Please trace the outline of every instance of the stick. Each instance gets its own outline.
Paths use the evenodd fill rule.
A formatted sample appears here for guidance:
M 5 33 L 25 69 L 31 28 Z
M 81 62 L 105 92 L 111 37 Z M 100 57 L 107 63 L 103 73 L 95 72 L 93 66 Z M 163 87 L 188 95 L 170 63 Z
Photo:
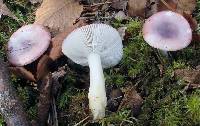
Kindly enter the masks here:
M 17 96 L 15 89 L 12 86 L 10 82 L 9 74 L 7 66 L 0 58 L 0 112 L 1 114 L 5 119 L 8 126 L 29 126 L 29 122 L 28 121 L 24 110 L 23 107 L 22 103 Z

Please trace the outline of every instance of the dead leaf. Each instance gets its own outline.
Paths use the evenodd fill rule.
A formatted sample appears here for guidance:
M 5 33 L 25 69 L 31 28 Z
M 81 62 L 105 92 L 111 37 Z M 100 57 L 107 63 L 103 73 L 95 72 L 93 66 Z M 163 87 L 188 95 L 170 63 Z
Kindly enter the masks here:
M 195 9 L 197 3 L 196 0 L 177 0 L 178 2 L 177 6 L 177 10 L 179 13 L 183 13 L 184 12 L 188 14 L 192 14 Z
M 42 3 L 42 0 L 29 0 L 32 4 L 41 3 Z
M 52 37 L 52 41 L 50 47 L 49 53 L 49 57 L 54 61 L 63 55 L 62 53 L 62 49 L 61 49 L 63 41 L 69 33 L 73 31 L 75 29 L 72 25 L 72 27 L 69 27 L 65 30 L 57 35 L 53 38 Z
M 0 19 L 2 15 L 6 15 L 16 20 L 18 18 L 16 16 L 12 14 L 12 13 L 7 7 L 4 3 L 3 5 L 3 0 L 0 0 Z
M 146 16 L 147 18 L 154 14 L 158 12 L 158 4 L 160 0 L 148 0 L 146 4 L 145 18 Z
M 147 2 L 146 0 L 129 0 L 128 3 L 128 15 L 131 16 L 138 16 L 145 17 L 145 10 Z
M 127 0 L 110 0 L 107 2 L 112 2 L 111 7 L 115 9 L 121 10 L 125 10 L 127 6 Z
M 55 30 L 62 31 L 68 27 L 73 25 L 73 21 L 74 23 L 76 19 L 80 17 L 80 15 L 83 10 L 83 6 L 79 4 L 80 3 L 76 0 L 43 0 L 43 1 L 40 8 L 36 11 L 36 16 L 35 23 L 40 24 L 47 26 L 52 30 Z
M 49 68 L 52 62 L 53 62 L 51 58 L 47 55 L 43 55 L 39 61 L 37 65 L 37 69 L 36 76 L 37 80 L 43 79 L 50 71 L 50 68 Z
M 184 12 L 182 13 L 184 14 L 182 14 L 186 20 L 187 20 L 190 25 L 191 28 L 194 32 L 198 27 L 198 23 L 196 19 L 192 17 L 193 16 Z
M 121 89 L 116 87 L 114 87 L 109 91 L 109 95 L 107 105 L 108 110 L 113 112 L 117 111 L 118 108 L 123 98 L 123 93 Z
M 29 71 L 23 67 L 9 67 L 10 71 L 16 75 L 20 77 L 24 78 L 31 81 L 36 81 L 36 80 L 33 74 Z
M 49 51 L 48 52 L 50 58 L 54 61 L 59 58 L 63 55 L 62 52 L 61 46 L 62 46 L 63 41 L 67 36 L 69 33 L 70 33 L 76 28 L 86 25 L 87 24 L 83 21 L 79 21 L 76 25 L 70 26 L 67 27 L 64 31 L 60 33 L 56 36 L 53 38 L 52 39 L 52 40 Z
M 199 42 L 200 42 L 200 34 L 196 33 L 193 33 L 192 37 L 192 41 Z
M 184 13 L 188 14 L 192 14 L 192 13 L 195 9 L 197 2 L 196 4 L 196 0 L 149 0 L 152 2 L 148 2 L 147 10 L 146 15 L 148 15 L 148 17 L 155 13 L 160 11 L 167 10 L 175 11 L 182 14 Z M 154 13 L 149 13 L 152 12 Z M 152 4 L 153 2 L 153 6 Z
M 185 81 L 189 83 L 200 83 L 200 77 L 199 79 L 200 73 L 200 71 L 198 70 L 194 70 L 182 69 L 179 69 L 175 70 L 175 76 L 181 78 Z M 196 81 L 199 80 L 198 82 Z
M 177 8 L 177 5 L 178 1 L 176 0 L 160 0 L 160 2 L 158 4 L 158 11 L 170 10 L 174 10 L 174 12 Z
M 132 110 L 132 114 L 133 116 L 137 116 L 139 113 L 141 109 L 142 103 L 143 105 L 143 100 L 141 96 L 136 92 L 138 91 L 136 91 L 134 86 L 127 86 L 129 87 L 125 87 L 125 88 L 121 90 L 124 92 L 124 98 L 123 98 L 118 110 L 122 109 L 123 108 L 131 108 Z

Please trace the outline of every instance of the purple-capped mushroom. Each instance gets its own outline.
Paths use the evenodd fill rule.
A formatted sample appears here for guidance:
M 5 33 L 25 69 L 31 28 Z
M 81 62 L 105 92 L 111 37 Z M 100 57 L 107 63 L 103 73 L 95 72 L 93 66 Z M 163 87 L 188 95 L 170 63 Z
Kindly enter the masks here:
M 180 50 L 186 47 L 191 43 L 192 37 L 192 31 L 188 22 L 183 16 L 177 13 L 170 11 L 162 11 L 153 15 L 145 21 L 143 28 L 143 36 L 145 41 L 151 46 L 158 49 L 165 51 L 175 51 Z
M 67 36 L 63 43 L 62 48 L 62 52 L 74 62 L 83 66 L 89 66 L 90 70 L 90 84 L 88 97 L 89 99 L 89 107 L 92 112 L 94 120 L 101 119 L 105 116 L 105 108 L 107 104 L 107 100 L 105 88 L 105 81 L 103 73 L 103 68 L 108 68 L 116 65 L 121 60 L 123 52 L 122 49 L 122 41 L 120 36 L 116 29 L 115 29 L 108 25 L 104 24 L 90 24 L 92 25 L 87 25 L 74 30 L 74 31 Z
M 50 34 L 44 26 L 35 24 L 28 24 L 30 25 L 26 25 L 17 30 L 16 32 L 12 34 L 8 43 L 7 50 L 8 61 L 15 66 L 24 66 L 33 62 L 37 59 L 46 51 L 49 46 L 51 40 L 51 36 Z

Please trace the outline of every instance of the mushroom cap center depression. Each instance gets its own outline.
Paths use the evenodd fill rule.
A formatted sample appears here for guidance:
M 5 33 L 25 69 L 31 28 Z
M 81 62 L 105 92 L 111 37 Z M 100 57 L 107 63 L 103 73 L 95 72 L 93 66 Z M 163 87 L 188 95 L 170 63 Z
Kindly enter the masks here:
M 156 26 L 155 30 L 157 33 L 158 34 L 163 38 L 164 38 L 168 39 L 177 37 L 179 35 L 179 31 L 177 27 L 174 23 L 170 22 L 166 22 L 168 21 L 160 23 Z
M 21 51 L 22 52 L 26 50 L 27 51 L 31 49 L 32 47 L 32 42 L 31 44 L 30 40 L 25 40 L 21 43 L 17 45 L 20 45 L 14 49 L 13 47 L 8 48 L 8 52 L 11 53 L 16 53 L 17 51 Z

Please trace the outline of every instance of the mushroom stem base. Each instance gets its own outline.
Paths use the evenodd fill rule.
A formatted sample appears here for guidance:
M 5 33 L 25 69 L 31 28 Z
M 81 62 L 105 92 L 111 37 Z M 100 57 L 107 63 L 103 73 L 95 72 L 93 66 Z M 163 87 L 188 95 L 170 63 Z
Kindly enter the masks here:
M 89 99 L 89 107 L 93 115 L 93 120 L 103 119 L 101 118 L 105 117 L 105 108 L 107 104 L 107 100 L 105 88 L 105 81 L 103 73 L 103 68 L 102 68 L 100 56 L 97 54 L 93 53 L 88 56 L 88 62 L 90 70 L 90 84 L 88 97 Z
M 160 53 L 167 58 L 169 58 L 169 56 L 168 51 L 160 50 L 159 51 Z

